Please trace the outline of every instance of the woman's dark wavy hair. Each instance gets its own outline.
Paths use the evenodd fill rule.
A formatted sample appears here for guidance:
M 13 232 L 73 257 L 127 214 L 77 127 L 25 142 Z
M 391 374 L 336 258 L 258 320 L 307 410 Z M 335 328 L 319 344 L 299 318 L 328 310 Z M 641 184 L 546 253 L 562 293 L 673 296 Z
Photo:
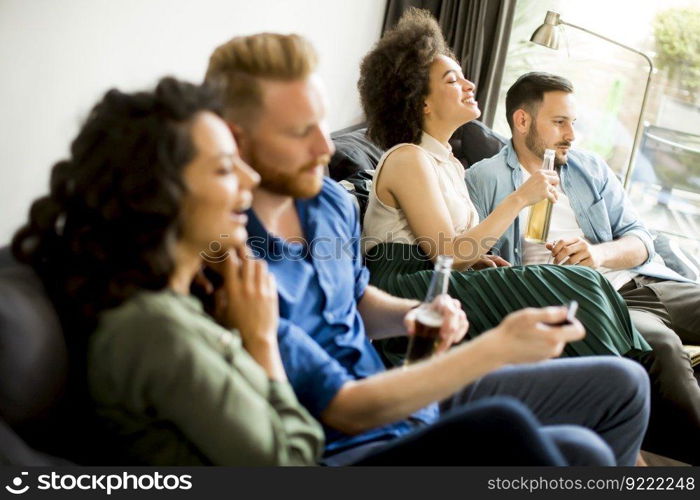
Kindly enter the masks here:
M 174 267 L 172 246 L 178 236 L 180 215 L 185 188 L 182 169 L 195 155 L 190 129 L 196 113 L 206 110 L 221 114 L 216 92 L 209 88 L 185 83 L 172 78 L 163 78 L 153 92 L 123 93 L 115 89 L 109 91 L 93 109 L 71 146 L 69 159 L 58 162 L 51 171 L 49 194 L 38 199 L 30 207 L 29 220 L 14 236 L 12 246 L 14 257 L 36 269 L 65 321 L 92 329 L 97 312 L 118 305 L 140 289 L 158 290 L 164 288 Z
M 423 125 L 423 104 L 429 92 L 429 76 L 430 66 L 440 54 L 455 58 L 448 46 L 437 22 L 428 11 L 414 8 L 410 8 L 404 13 L 395 27 L 386 33 L 370 52 L 363 58 L 358 86 L 362 104 L 368 124 L 367 136 L 382 148 L 389 148 L 400 143 L 419 143 Z

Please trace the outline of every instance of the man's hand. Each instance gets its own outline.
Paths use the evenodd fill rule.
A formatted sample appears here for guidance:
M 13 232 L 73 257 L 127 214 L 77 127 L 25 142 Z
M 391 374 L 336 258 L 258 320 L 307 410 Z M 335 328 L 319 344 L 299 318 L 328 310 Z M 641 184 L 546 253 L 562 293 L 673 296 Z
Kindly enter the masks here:
M 485 254 L 477 261 L 471 266 L 474 269 L 479 270 L 494 267 L 510 267 L 512 264 L 501 257 L 496 255 Z
M 603 253 L 597 245 L 594 245 L 579 237 L 561 240 L 554 243 L 546 243 L 546 248 L 551 251 L 554 258 L 554 264 L 577 265 L 581 265 L 595 269 L 603 266 Z
M 440 342 L 436 348 L 435 353 L 446 351 L 452 345 L 461 341 L 464 337 L 468 329 L 469 325 L 466 315 L 461 307 L 461 303 L 457 300 L 452 298 L 448 295 L 441 295 L 435 299 L 431 306 L 442 315 L 443 321 L 439 332 L 440 338 Z M 419 307 L 409 311 L 404 318 L 404 324 L 409 335 L 415 334 L 415 322 Z
M 495 328 L 484 334 L 499 337 L 496 343 L 505 353 L 507 362 L 513 364 L 536 362 L 555 357 L 560 355 L 566 343 L 582 339 L 585 335 L 585 330 L 581 323 L 575 318 L 571 324 L 554 326 L 566 319 L 568 311 L 566 307 L 549 307 L 541 309 L 527 308 L 510 314 Z

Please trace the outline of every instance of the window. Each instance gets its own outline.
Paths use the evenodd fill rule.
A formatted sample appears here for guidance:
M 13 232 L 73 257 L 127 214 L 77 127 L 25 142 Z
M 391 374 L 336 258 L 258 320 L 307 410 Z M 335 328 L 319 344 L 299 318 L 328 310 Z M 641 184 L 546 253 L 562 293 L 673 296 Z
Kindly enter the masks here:
M 669 9 L 690 9 L 692 16 L 685 13 L 684 21 L 692 17 L 700 23 L 700 0 L 639 0 L 632 5 L 627 2 L 612 2 L 608 0 L 518 0 L 494 129 L 509 137 L 504 106 L 505 93 L 518 76 L 532 70 L 546 71 L 564 76 L 572 81 L 576 89 L 578 112 L 576 147 L 596 152 L 604 158 L 619 177 L 623 178 L 627 170 L 649 66 L 644 58 L 584 32 L 564 26 L 564 36 L 559 50 L 555 51 L 529 42 L 530 35 L 543 21 L 547 9 L 559 12 L 563 20 L 583 27 L 649 54 L 658 68 L 654 75 L 644 116 L 645 128 L 635 159 L 633 175 L 628 191 L 648 228 L 666 234 L 694 255 L 700 256 L 700 27 L 675 34 L 678 18 L 670 19 Z M 669 40 L 674 43 L 679 39 L 690 55 L 683 63 L 668 61 L 668 52 L 678 51 L 678 46 L 668 48 Z

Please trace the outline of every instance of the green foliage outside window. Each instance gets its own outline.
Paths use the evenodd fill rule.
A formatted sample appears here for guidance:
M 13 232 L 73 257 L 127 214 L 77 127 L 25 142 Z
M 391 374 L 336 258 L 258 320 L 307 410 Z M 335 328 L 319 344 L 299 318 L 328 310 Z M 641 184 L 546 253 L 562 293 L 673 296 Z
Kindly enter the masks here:
M 693 102 L 700 98 L 700 10 L 685 8 L 672 8 L 659 13 L 654 20 L 654 32 L 657 55 L 655 60 L 660 69 L 667 70 L 670 80 L 676 81 L 681 90 L 687 92 L 684 97 Z

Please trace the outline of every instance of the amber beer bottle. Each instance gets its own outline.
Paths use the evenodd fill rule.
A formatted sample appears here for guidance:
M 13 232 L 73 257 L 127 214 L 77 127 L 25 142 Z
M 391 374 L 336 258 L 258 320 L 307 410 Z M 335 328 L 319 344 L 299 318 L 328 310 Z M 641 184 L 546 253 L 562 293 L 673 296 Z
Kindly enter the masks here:
M 439 296 L 447 293 L 453 258 L 445 255 L 439 255 L 437 259 L 429 287 L 424 301 L 418 308 L 415 323 L 415 333 L 410 337 L 406 357 L 405 364 L 409 364 L 431 356 L 439 341 L 439 333 L 443 318 L 441 313 L 434 308 L 433 301 Z
M 549 199 L 545 199 L 531 206 L 530 213 L 527 224 L 525 238 L 528 242 L 545 244 L 547 240 L 550 226 L 552 208 L 552 203 Z M 550 149 L 545 149 L 544 158 L 542 168 L 546 170 L 554 170 L 554 165 L 555 151 Z

